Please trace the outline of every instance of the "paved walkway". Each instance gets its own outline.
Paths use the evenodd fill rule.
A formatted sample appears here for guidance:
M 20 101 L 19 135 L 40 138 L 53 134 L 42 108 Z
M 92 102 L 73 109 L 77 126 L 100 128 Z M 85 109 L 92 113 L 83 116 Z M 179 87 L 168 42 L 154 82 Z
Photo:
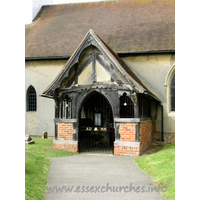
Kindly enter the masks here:
M 51 162 L 48 180 L 47 189 L 45 200 L 100 200 L 104 199 L 123 200 L 127 200 L 131 199 L 138 200 L 164 200 L 159 193 L 151 190 L 154 186 L 151 181 L 150 177 L 140 170 L 138 168 L 134 162 L 132 157 L 124 156 L 117 156 L 109 155 L 111 156 L 101 155 L 89 155 L 79 154 L 74 156 L 55 158 L 51 158 Z

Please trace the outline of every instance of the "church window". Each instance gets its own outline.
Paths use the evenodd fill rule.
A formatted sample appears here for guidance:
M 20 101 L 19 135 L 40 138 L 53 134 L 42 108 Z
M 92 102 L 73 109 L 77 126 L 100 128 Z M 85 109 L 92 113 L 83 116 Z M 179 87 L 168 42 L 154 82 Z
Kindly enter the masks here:
M 37 109 L 37 100 L 36 91 L 34 87 L 32 86 L 30 86 L 27 91 L 27 111 L 36 111 Z

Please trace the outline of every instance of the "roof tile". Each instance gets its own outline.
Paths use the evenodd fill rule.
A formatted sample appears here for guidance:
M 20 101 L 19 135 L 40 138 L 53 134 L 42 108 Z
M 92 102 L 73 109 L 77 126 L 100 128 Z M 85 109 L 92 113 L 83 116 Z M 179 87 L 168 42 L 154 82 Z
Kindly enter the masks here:
M 93 29 L 116 53 L 141 52 L 163 50 L 175 50 L 175 0 L 121 0 L 117 1 L 108 1 L 88 3 L 65 4 L 59 5 L 44 5 L 32 24 L 26 26 L 26 37 L 25 48 L 26 58 L 31 57 L 42 57 L 65 56 L 70 56 L 81 41 L 82 37 L 89 29 Z

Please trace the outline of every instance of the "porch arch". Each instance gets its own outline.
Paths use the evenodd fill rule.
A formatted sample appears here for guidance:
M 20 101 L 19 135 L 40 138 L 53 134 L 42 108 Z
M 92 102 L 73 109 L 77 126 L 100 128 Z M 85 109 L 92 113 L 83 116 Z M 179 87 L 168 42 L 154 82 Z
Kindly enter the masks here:
M 114 149 L 114 119 L 111 105 L 106 97 L 101 93 L 97 91 L 92 91 L 94 92 L 91 92 L 87 95 L 85 97 L 80 105 L 78 119 L 78 130 L 79 152 L 84 152 L 105 153 L 113 153 Z
M 106 98 L 110 105 L 112 109 L 113 114 L 113 118 L 118 118 L 120 116 L 119 111 L 119 102 L 117 90 L 108 90 L 104 88 L 98 88 L 92 89 L 93 88 L 86 90 L 80 92 L 75 95 L 74 101 L 72 101 L 73 113 L 73 118 L 74 118 L 78 119 L 79 115 L 79 112 L 81 108 L 81 106 L 86 98 L 90 95 L 95 92 L 97 92 L 104 96 Z M 77 109 L 74 109 L 75 108 Z

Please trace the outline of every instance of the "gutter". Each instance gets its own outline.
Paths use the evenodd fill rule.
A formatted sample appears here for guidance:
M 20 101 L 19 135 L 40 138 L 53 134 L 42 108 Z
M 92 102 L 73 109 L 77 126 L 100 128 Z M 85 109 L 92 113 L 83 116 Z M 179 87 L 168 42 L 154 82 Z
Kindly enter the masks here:
M 161 103 L 161 100 L 157 98 L 157 97 L 150 93 L 146 91 L 143 93 L 146 95 L 148 95 L 152 97 L 157 100 L 157 101 Z
M 118 53 L 116 54 L 120 57 L 123 57 L 135 55 L 151 54 L 160 54 L 175 53 L 175 50 L 160 50 L 156 51 L 149 51 L 133 52 Z M 71 57 L 69 56 L 49 56 L 45 57 L 25 57 L 25 61 L 38 60 L 57 60 L 68 59 Z
M 164 54 L 171 53 L 175 53 L 175 50 L 160 50 L 156 51 L 148 51 L 134 52 L 117 53 L 119 57 L 123 57 L 135 55 L 151 54 Z
M 61 59 L 65 60 L 63 59 L 68 59 L 71 57 L 69 56 L 53 56 L 51 57 L 25 57 L 25 61 L 40 60 L 63 60 Z

